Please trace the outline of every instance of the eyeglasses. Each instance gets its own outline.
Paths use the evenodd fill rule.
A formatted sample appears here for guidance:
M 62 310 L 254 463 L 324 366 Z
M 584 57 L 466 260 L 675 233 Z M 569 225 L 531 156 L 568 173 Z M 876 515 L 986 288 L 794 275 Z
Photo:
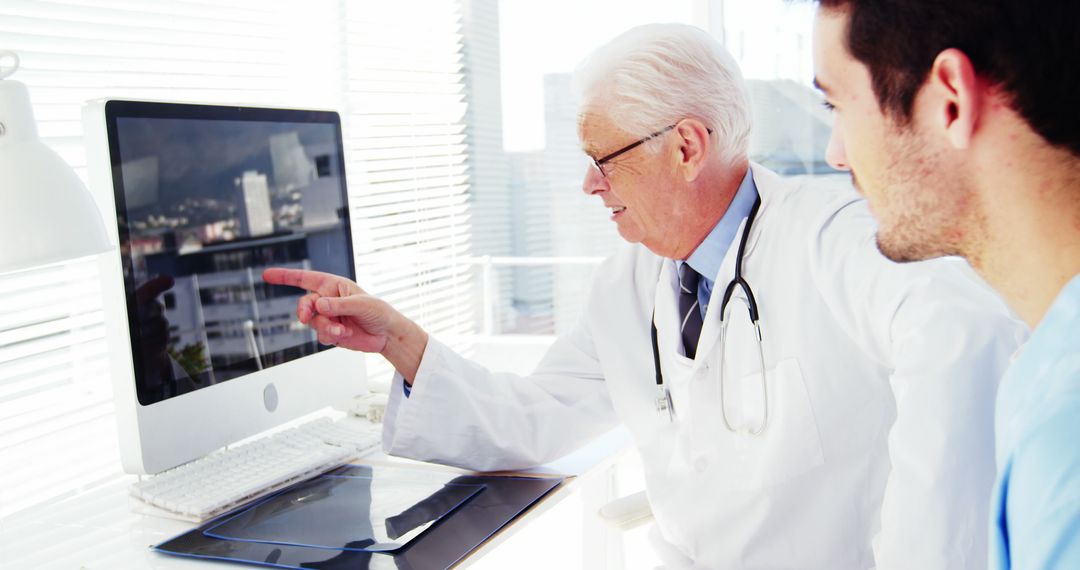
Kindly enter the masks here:
M 605 164 L 615 158 L 629 151 L 634 149 L 648 141 L 669 131 L 676 127 L 678 123 L 674 123 L 645 137 L 615 151 L 599 159 L 592 158 L 592 162 L 601 175 L 606 179 L 608 175 L 603 168 Z M 707 132 L 712 135 L 712 129 L 708 127 Z
M 677 125 L 677 123 L 668 126 L 609 154 L 599 159 L 593 158 L 592 161 L 594 165 L 604 178 L 608 176 L 604 169 L 604 164 L 619 156 L 672 129 Z

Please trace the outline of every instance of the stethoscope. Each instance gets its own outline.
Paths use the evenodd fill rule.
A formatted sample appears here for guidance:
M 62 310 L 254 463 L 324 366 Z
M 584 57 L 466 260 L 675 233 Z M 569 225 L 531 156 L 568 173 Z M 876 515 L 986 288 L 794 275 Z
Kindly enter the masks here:
M 737 252 L 734 277 L 728 284 L 724 292 L 719 310 L 721 323 L 720 344 L 721 355 L 719 388 L 720 390 L 722 419 L 726 429 L 734 433 L 743 433 L 756 436 L 763 432 L 768 422 L 768 396 L 764 362 L 763 339 L 761 331 L 758 306 L 750 286 L 742 274 L 742 268 L 746 245 L 751 228 L 760 207 L 760 195 L 752 207 L 744 226 Z M 763 395 L 764 411 L 761 424 L 755 429 L 733 427 L 727 416 L 725 391 L 726 345 L 727 327 L 730 322 L 726 317 L 726 310 L 736 288 L 741 288 L 745 296 L 750 319 L 754 326 L 757 338 L 761 370 L 761 386 Z M 675 413 L 670 391 L 665 385 L 661 369 L 659 346 L 654 309 L 651 333 L 655 378 L 657 388 L 656 409 L 659 414 L 667 412 L 670 421 L 674 421 Z

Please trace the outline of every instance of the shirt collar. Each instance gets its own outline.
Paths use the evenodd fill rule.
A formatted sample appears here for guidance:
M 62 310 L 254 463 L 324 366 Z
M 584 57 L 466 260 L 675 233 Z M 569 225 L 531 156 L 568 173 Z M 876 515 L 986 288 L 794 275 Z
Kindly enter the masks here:
M 752 174 L 752 169 L 748 168 L 745 176 L 724 215 L 702 242 L 685 261 L 696 271 L 711 283 L 715 280 L 723 260 L 734 239 L 742 220 L 748 217 L 758 193 Z

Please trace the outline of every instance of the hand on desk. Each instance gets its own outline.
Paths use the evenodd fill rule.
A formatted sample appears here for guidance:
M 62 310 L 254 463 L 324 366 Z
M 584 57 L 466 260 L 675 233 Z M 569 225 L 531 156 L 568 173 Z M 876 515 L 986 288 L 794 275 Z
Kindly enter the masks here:
M 346 278 L 322 272 L 279 268 L 271 268 L 264 271 L 263 278 L 267 283 L 297 287 L 309 292 L 298 301 L 297 314 L 300 321 L 313 329 L 321 343 L 371 353 L 380 353 L 402 374 L 411 386 L 427 344 L 428 335 L 425 331 L 386 302 L 368 294 L 354 282 Z

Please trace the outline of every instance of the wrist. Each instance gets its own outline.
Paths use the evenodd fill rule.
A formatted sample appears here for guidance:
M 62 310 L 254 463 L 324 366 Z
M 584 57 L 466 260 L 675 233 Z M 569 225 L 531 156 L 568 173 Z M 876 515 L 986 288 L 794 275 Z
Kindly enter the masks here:
M 386 343 L 380 353 L 403 377 L 407 385 L 412 386 L 414 380 L 427 345 L 428 335 L 418 324 L 398 313 L 389 327 L 387 326 Z

